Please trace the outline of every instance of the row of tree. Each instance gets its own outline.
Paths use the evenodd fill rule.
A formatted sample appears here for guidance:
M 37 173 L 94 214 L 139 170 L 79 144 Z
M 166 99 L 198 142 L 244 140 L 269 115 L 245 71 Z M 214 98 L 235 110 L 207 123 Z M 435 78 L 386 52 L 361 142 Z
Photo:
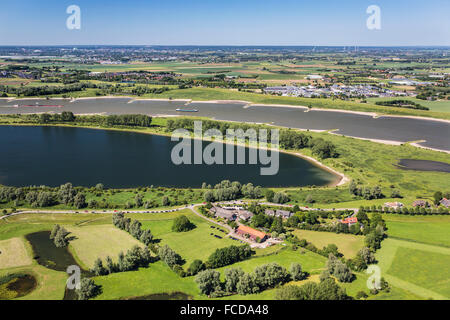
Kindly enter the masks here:
M 102 260 L 99 257 L 95 262 L 91 272 L 97 276 L 106 275 L 119 272 L 125 272 L 129 271 L 136 270 L 141 267 L 147 267 L 150 262 L 154 261 L 149 250 L 147 247 L 142 248 L 136 245 L 125 253 L 120 252 L 118 256 L 117 262 L 115 263 L 110 256 L 107 256 L 104 265 Z
M 130 218 L 126 218 L 123 213 L 118 213 L 113 215 L 112 221 L 114 226 L 129 233 L 135 238 L 143 243 L 147 246 L 152 243 L 153 239 L 153 235 L 149 229 L 142 230 L 142 223 L 137 220 L 133 220 Z
M 239 199 L 243 197 L 253 199 L 258 199 L 262 198 L 263 191 L 261 187 L 257 186 L 256 187 L 251 183 L 246 184 L 242 185 L 239 181 L 231 182 L 229 180 L 225 180 L 217 184 L 213 188 L 205 183 L 203 183 L 202 188 L 207 190 L 204 194 L 204 198 L 206 202 L 223 201 L 227 201 Z
M 283 267 L 276 263 L 271 263 L 262 265 L 256 268 L 253 273 L 245 273 L 241 268 L 232 268 L 226 269 L 224 273 L 225 281 L 221 282 L 221 276 L 220 272 L 213 270 L 209 270 L 201 271 L 195 278 L 201 292 L 206 295 L 214 297 L 236 294 L 246 295 L 258 293 L 265 290 L 279 286 L 290 281 L 299 281 L 307 278 L 307 273 L 303 272 L 300 264 L 296 263 L 292 264 L 289 272 Z

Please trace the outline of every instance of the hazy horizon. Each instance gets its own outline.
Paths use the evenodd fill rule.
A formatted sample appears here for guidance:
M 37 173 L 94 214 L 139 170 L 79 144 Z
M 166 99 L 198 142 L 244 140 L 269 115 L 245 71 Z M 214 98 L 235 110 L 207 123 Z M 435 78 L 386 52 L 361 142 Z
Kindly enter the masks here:
M 258 1 L 254 0 L 221 2 L 201 0 L 184 1 L 180 0 L 132 0 L 125 2 L 114 0 L 108 1 L 68 0 L 45 0 L 37 2 L 30 0 L 19 0 L 2 4 L 0 15 L 0 46 L 79 46 L 83 45 L 190 46 L 311 46 L 410 47 L 450 46 L 450 19 L 446 16 L 450 9 L 450 2 L 446 0 L 431 0 L 426 2 L 415 0 L 390 1 L 386 0 L 349 0 L 340 2 L 325 0 L 315 4 L 305 1 L 286 0 L 281 3 L 274 0 Z M 369 29 L 366 24 L 369 17 L 367 10 L 372 4 L 380 7 L 380 29 Z M 66 11 L 73 4 L 80 8 L 80 29 L 68 29 L 66 23 L 70 15 Z

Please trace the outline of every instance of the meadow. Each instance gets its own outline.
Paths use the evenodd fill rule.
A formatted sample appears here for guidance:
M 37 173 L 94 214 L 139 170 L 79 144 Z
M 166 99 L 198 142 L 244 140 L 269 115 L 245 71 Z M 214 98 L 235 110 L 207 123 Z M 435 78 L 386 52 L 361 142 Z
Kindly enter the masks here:
M 117 261 L 118 254 L 121 252 L 125 253 L 134 246 L 144 246 L 141 242 L 135 239 L 128 233 L 117 228 L 112 225 L 95 225 L 79 226 L 81 225 L 74 227 L 70 226 L 67 229 L 76 239 L 70 242 L 70 248 L 80 264 L 86 269 L 92 268 L 94 266 L 94 262 L 99 258 L 105 261 L 106 257 L 109 256 L 115 261 Z
M 448 289 L 450 269 L 450 249 L 444 247 L 422 244 L 415 242 L 393 239 L 388 238 L 382 242 L 382 248 L 376 253 L 376 257 L 379 262 L 378 264 L 381 269 L 382 275 L 392 286 L 397 287 L 410 292 L 424 299 L 450 299 L 450 293 Z
M 450 215 L 426 216 L 416 216 L 394 215 L 382 215 L 387 224 L 389 236 L 396 239 L 412 241 L 422 243 L 446 247 L 450 248 Z
M 345 258 L 349 259 L 355 257 L 359 250 L 364 247 L 364 237 L 347 234 L 339 234 L 328 232 L 321 232 L 305 230 L 296 230 L 292 233 L 300 239 L 305 239 L 320 249 L 330 244 L 334 244 L 338 247 L 338 251 L 343 254 Z

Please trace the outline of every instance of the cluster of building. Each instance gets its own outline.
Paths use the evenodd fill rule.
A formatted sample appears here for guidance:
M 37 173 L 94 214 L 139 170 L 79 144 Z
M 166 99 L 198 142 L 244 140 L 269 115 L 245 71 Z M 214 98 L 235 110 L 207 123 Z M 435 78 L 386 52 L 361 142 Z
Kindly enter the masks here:
M 217 206 L 213 206 L 209 211 L 217 218 L 221 218 L 228 221 L 234 221 L 238 220 L 249 221 L 253 217 L 253 213 L 239 206 L 222 206 L 224 207 Z M 273 217 L 280 217 L 284 219 L 290 218 L 294 214 L 290 211 L 284 210 L 279 210 L 265 209 L 265 215 Z
M 429 208 L 432 206 L 431 205 L 428 201 L 424 200 L 417 200 L 412 203 L 413 208 L 414 207 L 425 208 Z M 404 204 L 400 202 L 388 202 L 384 204 L 384 207 L 395 209 L 399 209 L 404 207 Z M 440 205 L 444 207 L 449 208 L 450 206 L 450 200 L 444 198 L 440 201 Z
M 296 86 L 288 86 L 268 87 L 264 89 L 264 93 L 284 96 L 301 97 L 313 98 L 314 97 L 330 97 L 335 96 L 352 98 L 350 97 L 385 97 L 408 96 L 408 93 L 392 90 L 371 85 L 341 85 L 335 84 L 328 87 L 319 87 L 312 85 L 298 87 Z
M 234 207 L 223 207 L 215 206 L 210 209 L 210 212 L 217 218 L 221 218 L 228 221 L 234 221 L 238 220 L 249 221 L 254 214 L 253 213 L 238 206 Z

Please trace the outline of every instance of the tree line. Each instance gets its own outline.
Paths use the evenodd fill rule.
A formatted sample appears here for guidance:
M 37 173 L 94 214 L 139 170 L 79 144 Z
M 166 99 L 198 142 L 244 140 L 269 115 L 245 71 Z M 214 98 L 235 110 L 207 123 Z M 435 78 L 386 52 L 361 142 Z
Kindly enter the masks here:
M 276 263 L 270 263 L 256 267 L 252 273 L 245 273 L 241 268 L 229 268 L 224 271 L 225 280 L 222 283 L 220 271 L 212 270 L 205 270 L 197 274 L 195 280 L 202 294 L 212 297 L 218 297 L 236 294 L 246 295 L 258 293 L 268 289 L 275 288 L 290 281 L 299 281 L 307 278 L 307 273 L 303 272 L 300 264 L 294 262 L 291 266 L 290 271 Z

